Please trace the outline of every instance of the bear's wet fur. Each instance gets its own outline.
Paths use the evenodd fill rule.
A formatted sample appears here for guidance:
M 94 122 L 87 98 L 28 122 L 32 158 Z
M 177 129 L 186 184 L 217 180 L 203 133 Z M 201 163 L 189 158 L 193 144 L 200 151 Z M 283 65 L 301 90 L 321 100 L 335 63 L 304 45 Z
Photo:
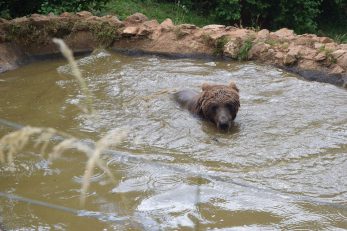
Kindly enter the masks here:
M 202 86 L 202 92 L 197 92 L 193 90 L 183 90 L 178 92 L 174 94 L 175 100 L 183 107 L 189 110 L 193 114 L 210 121 L 216 125 L 219 129 L 223 130 L 227 130 L 231 127 L 232 123 L 236 116 L 240 107 L 239 90 L 234 82 L 230 82 L 229 85 L 210 84 L 204 83 Z

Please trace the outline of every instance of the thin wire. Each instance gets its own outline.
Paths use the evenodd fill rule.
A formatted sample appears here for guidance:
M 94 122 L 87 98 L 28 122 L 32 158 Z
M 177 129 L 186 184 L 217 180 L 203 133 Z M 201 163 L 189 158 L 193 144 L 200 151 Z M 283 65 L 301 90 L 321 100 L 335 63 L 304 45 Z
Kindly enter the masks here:
M 66 207 L 45 202 L 27 198 L 12 194 L 1 192 L 0 193 L 0 197 L 2 197 L 11 200 L 23 202 L 28 204 L 33 205 L 50 208 L 53 209 L 73 214 L 74 215 L 82 217 L 88 217 L 95 218 L 99 220 L 125 221 L 130 219 L 128 218 L 130 217 L 118 217 L 113 213 L 105 213 L 92 211 L 84 210 L 78 210 L 71 208 Z

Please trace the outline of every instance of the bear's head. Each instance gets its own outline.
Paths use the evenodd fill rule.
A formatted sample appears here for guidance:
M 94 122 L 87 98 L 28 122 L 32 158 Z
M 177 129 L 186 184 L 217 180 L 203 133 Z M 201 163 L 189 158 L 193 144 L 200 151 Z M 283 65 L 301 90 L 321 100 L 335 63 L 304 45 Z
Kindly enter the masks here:
M 232 123 L 236 116 L 240 105 L 239 94 L 239 90 L 234 82 L 232 82 L 228 85 L 215 85 L 203 83 L 202 87 L 202 91 L 199 98 L 197 105 L 197 109 L 198 113 L 204 118 L 209 120 L 215 124 L 219 129 L 223 130 L 227 130 L 231 127 Z

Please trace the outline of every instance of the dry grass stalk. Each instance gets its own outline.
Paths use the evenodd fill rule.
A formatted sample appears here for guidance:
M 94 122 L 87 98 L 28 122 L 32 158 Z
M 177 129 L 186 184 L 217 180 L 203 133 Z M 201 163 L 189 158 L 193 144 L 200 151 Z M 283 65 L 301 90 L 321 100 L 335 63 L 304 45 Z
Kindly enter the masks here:
M 36 137 L 34 144 L 35 147 L 38 147 L 41 143 L 41 148 L 40 152 L 45 154 L 50 139 L 55 136 L 67 137 L 69 139 L 74 139 L 73 137 L 65 133 L 59 132 L 52 128 L 41 128 L 26 126 L 21 129 L 3 136 L 0 140 L 0 161 L 2 162 L 13 163 L 14 155 L 24 148 L 28 144 L 31 137 Z
M 81 108 L 85 114 L 91 114 L 94 112 L 93 107 L 93 103 L 92 96 L 85 81 L 82 76 L 81 72 L 74 58 L 73 53 L 68 47 L 62 39 L 54 38 L 53 37 L 53 42 L 57 44 L 59 47 L 61 52 L 68 61 L 71 67 L 72 73 L 72 74 L 77 80 L 85 97 L 86 97 L 86 104 L 83 108 L 82 106 Z
M 102 152 L 110 146 L 118 144 L 127 134 L 121 130 L 114 130 L 108 133 L 98 141 L 95 143 L 94 147 L 82 142 L 76 138 L 63 132 L 60 132 L 52 128 L 41 128 L 28 126 L 8 134 L 0 138 L 0 162 L 7 163 L 11 166 L 13 165 L 14 155 L 20 151 L 31 142 L 31 138 L 34 138 L 33 146 L 40 149 L 41 156 L 45 154 L 48 146 L 53 138 L 59 137 L 59 143 L 52 148 L 48 155 L 49 160 L 53 160 L 60 157 L 66 150 L 75 149 L 84 153 L 87 155 L 88 159 L 81 188 L 81 198 L 80 196 L 81 205 L 84 205 L 86 194 L 90 185 L 90 179 L 93 174 L 94 168 L 97 167 L 104 171 L 113 182 L 114 178 L 111 172 L 100 158 Z
M 82 205 L 84 205 L 86 197 L 86 193 L 89 187 L 90 183 L 90 179 L 93 174 L 95 166 L 100 158 L 100 156 L 104 150 L 105 150 L 110 146 L 116 145 L 122 141 L 126 135 L 126 133 L 124 130 L 120 130 L 116 129 L 117 130 L 113 130 L 108 133 L 98 141 L 96 143 L 93 152 L 89 158 L 86 166 L 82 184 L 80 201 Z M 107 167 L 106 166 L 103 170 L 109 175 L 113 181 L 113 177 L 111 173 Z

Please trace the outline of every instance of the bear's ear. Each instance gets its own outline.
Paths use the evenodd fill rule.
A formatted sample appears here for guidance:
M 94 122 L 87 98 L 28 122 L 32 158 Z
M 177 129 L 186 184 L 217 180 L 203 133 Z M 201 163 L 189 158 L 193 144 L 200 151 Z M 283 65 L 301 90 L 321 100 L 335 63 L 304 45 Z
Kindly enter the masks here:
M 229 88 L 230 87 L 238 92 L 239 92 L 239 90 L 235 83 L 234 82 L 230 82 L 229 84 Z
M 203 83 L 201 87 L 203 91 L 206 91 L 208 90 L 213 86 L 207 83 Z

